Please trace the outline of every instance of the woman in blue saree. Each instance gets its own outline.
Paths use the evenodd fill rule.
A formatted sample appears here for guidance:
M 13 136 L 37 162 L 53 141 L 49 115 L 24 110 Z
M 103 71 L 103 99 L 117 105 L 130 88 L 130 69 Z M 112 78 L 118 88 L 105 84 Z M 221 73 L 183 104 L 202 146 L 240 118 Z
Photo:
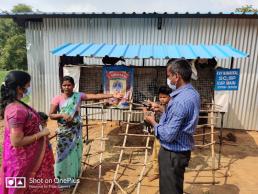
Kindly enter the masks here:
M 57 135 L 57 146 L 56 151 L 57 155 L 55 165 L 55 176 L 58 180 L 60 186 L 67 187 L 75 185 L 78 177 L 79 177 L 81 169 L 81 160 L 83 147 L 82 140 L 82 123 L 80 115 L 80 109 L 81 101 L 92 100 L 98 100 L 110 98 L 122 98 L 122 93 L 112 94 L 87 94 L 79 92 L 73 92 L 74 86 L 75 86 L 73 78 L 69 76 L 65 76 L 62 81 L 62 94 L 57 96 L 53 98 L 49 115 L 51 119 L 57 120 L 58 124 Z

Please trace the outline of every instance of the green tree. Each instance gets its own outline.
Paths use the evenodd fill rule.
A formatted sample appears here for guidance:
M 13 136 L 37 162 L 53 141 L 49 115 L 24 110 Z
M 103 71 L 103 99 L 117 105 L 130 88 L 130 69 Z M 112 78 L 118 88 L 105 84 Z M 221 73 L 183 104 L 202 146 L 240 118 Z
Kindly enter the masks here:
M 26 47 L 26 39 L 24 35 L 25 34 L 18 34 L 13 36 L 8 39 L 3 50 L 2 51 L 0 60 L 0 64 L 1 64 L 3 69 L 7 70 L 16 69 L 27 69 Z
M 3 48 L 7 40 L 11 37 L 17 34 L 23 33 L 23 29 L 14 23 L 12 19 L 0 19 L 0 51 L 1 53 L 1 48 Z
M 257 8 L 253 8 L 253 5 L 245 5 L 240 8 L 236 8 L 236 10 L 234 11 L 239 12 L 245 13 L 248 12 L 253 12 L 257 13 L 258 11 L 258 9 Z
M 11 13 L 16 13 L 29 12 L 33 12 L 32 9 L 32 7 L 25 4 L 17 4 L 19 5 L 15 5 L 11 11 L 13 12 Z
M 26 70 L 27 68 L 26 42 L 25 35 L 25 29 L 19 26 L 11 19 L 0 19 L 0 69 L 10 70 L 11 69 L 21 69 Z M 30 6 L 23 4 L 19 4 L 15 6 L 14 6 L 12 10 L 12 14 L 13 13 L 32 12 L 32 8 Z

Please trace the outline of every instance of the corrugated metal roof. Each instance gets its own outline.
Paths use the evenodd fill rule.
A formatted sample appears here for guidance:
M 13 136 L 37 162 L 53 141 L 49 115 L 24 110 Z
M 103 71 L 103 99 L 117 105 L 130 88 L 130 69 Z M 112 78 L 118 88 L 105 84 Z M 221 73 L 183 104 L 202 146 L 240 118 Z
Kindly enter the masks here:
M 25 19 L 48 18 L 73 18 L 94 17 L 109 18 L 107 17 L 117 18 L 126 17 L 131 18 L 152 17 L 150 18 L 157 17 L 165 17 L 163 18 L 170 17 L 180 17 L 184 18 L 199 17 L 203 18 L 207 17 L 222 18 L 258 18 L 258 13 L 256 12 L 244 12 L 246 13 L 238 12 L 212 12 L 208 11 L 210 12 L 30 12 L 20 13 L 4 12 L 0 13 L 0 18 L 6 18 Z
M 188 44 L 184 45 L 179 45 L 175 44 L 169 45 L 164 44 L 160 45 L 135 45 L 125 44 L 121 45 L 117 44 L 98 44 L 90 43 L 86 44 L 80 43 L 75 44 L 67 43 L 56 48 L 51 51 L 53 55 L 60 56 L 74 56 L 95 57 L 97 58 L 106 56 L 115 57 L 119 57 L 136 59 L 141 58 L 165 59 L 174 58 L 178 58 L 195 59 L 199 57 L 202 58 L 228 58 L 232 57 L 237 58 L 243 58 L 248 56 L 247 54 L 234 48 L 230 45 L 218 45 L 220 44 L 208 45 L 203 44 L 197 45 Z

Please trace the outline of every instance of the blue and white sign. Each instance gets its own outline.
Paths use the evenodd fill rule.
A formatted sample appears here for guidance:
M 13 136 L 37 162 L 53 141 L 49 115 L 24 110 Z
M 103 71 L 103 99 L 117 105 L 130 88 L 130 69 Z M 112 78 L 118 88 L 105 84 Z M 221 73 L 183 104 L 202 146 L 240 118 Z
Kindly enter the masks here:
M 240 73 L 240 69 L 219 69 L 216 71 L 215 86 L 215 90 L 238 90 L 239 80 Z

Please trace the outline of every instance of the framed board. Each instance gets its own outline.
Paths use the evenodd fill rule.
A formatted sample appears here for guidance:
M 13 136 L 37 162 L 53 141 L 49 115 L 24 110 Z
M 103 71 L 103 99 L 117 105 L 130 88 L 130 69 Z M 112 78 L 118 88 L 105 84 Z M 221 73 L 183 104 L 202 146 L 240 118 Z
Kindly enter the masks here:
M 134 69 L 132 66 L 118 65 L 114 65 L 110 66 L 106 65 L 104 66 L 103 67 L 102 77 L 103 83 L 103 87 L 104 93 L 113 93 L 120 92 L 124 94 L 124 98 L 123 99 L 119 101 L 116 99 L 112 98 L 108 100 L 108 102 L 111 107 L 118 108 L 124 108 L 128 107 L 128 100 L 130 95 L 133 91 L 133 85 Z

